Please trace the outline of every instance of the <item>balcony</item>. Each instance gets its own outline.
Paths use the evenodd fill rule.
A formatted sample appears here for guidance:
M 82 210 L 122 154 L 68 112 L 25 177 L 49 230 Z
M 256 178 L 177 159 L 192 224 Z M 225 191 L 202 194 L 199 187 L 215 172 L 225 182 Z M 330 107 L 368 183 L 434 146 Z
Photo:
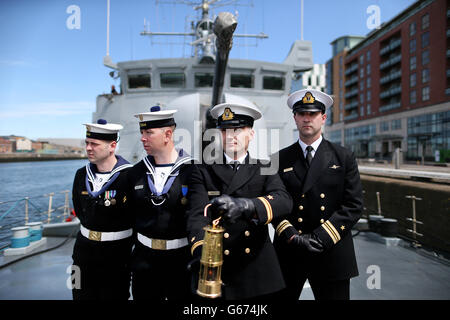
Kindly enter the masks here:
M 380 94 L 380 98 L 382 99 L 398 94 L 402 92 L 401 86 L 394 86 L 387 90 L 381 92 Z
M 358 118 L 358 114 L 356 113 L 352 113 L 349 115 L 344 117 L 344 121 L 348 121 L 353 120 L 357 118 Z
M 354 76 L 352 77 L 348 80 L 345 83 L 345 87 L 349 86 L 357 82 L 358 80 L 358 76 Z
M 380 55 L 383 55 L 393 50 L 401 45 L 401 39 L 399 38 L 395 38 L 397 39 L 392 39 L 389 43 L 389 44 L 385 46 L 385 47 L 380 50 Z
M 344 107 L 344 111 L 345 109 L 346 111 L 354 109 L 358 107 L 358 101 L 354 101 L 350 103 L 345 105 Z
M 390 72 L 389 74 L 385 76 L 380 79 L 380 84 L 384 84 L 401 77 L 401 72 L 400 70 L 398 71 Z
M 390 58 L 386 61 L 381 64 L 380 65 L 380 70 L 382 70 L 397 63 L 401 61 L 401 53 Z M 447 56 L 449 56 L 449 52 L 450 50 L 447 51 Z
M 349 73 L 350 74 L 358 69 L 358 63 L 356 63 L 352 64 L 348 69 L 346 69 L 345 73 L 346 77 Z
M 379 110 L 381 112 L 385 112 L 393 109 L 400 108 L 401 106 L 401 102 L 396 102 L 388 104 L 387 104 L 380 107 Z
M 356 88 L 350 91 L 345 94 L 345 99 L 349 99 L 349 98 L 354 96 L 358 94 L 358 89 Z

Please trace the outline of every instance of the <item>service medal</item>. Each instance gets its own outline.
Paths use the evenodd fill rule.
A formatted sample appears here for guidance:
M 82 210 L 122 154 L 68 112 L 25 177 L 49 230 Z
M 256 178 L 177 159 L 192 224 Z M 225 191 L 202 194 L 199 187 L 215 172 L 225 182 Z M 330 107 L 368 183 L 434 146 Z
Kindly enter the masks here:
M 111 202 L 111 205 L 115 205 L 116 203 L 116 199 L 112 198 L 110 202 Z
M 181 200 L 181 204 L 184 205 L 188 204 L 187 203 L 187 199 L 186 197 L 188 190 L 188 186 L 186 185 L 182 185 L 182 192 L 183 196 Z
M 109 199 L 107 199 L 104 201 L 104 205 L 108 207 L 108 205 L 109 207 L 111 203 Z

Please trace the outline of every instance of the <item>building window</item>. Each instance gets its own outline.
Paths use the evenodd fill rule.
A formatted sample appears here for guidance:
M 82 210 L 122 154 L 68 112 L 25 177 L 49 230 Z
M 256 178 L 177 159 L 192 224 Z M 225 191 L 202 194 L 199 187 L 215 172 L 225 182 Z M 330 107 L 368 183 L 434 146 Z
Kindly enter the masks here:
M 343 63 L 343 56 L 340 56 L 339 59 L 339 66 L 342 67 Z
M 391 130 L 396 130 L 401 129 L 401 120 L 399 119 L 394 119 L 396 120 L 392 120 L 391 125 Z
M 214 75 L 211 73 L 195 73 L 195 79 L 194 77 L 195 83 L 195 87 L 212 87 L 213 85 L 213 79 Z
M 370 102 L 371 100 L 371 91 L 367 91 L 367 102 Z
M 422 37 L 421 42 L 421 47 L 424 48 L 428 46 L 429 44 L 429 32 L 426 32 L 422 34 L 421 39 Z
M 231 74 L 230 77 L 230 85 L 231 87 L 242 88 L 253 88 L 253 76 L 248 74 Z
M 263 89 L 276 90 L 284 90 L 284 77 L 274 76 L 264 76 L 263 79 Z
M 360 95 L 360 103 L 363 104 L 364 102 L 364 95 L 362 92 Z
M 128 74 L 128 88 L 130 89 L 134 89 L 151 88 L 151 81 L 150 74 Z
M 422 88 L 422 101 L 426 101 L 429 100 L 430 96 L 429 89 L 429 87 L 426 87 Z
M 416 84 L 416 73 L 414 73 L 410 75 L 410 87 L 414 87 Z
M 422 16 L 422 30 L 423 30 L 429 27 L 429 14 L 424 14 L 426 15 Z
M 364 61 L 364 55 L 362 55 L 359 57 L 359 61 L 360 65 L 363 65 Z
M 367 51 L 366 56 L 367 62 L 369 62 L 371 58 L 371 52 L 369 51 Z
M 360 83 L 360 91 L 363 91 L 364 89 L 364 80 L 361 80 Z
M 185 74 L 183 73 L 178 73 L 175 72 L 171 73 L 162 73 L 160 74 L 160 78 L 161 88 L 181 88 L 185 86 Z
M 425 65 L 429 63 L 429 50 L 426 50 L 422 52 L 422 65 Z
M 423 69 L 422 72 L 422 83 L 427 83 L 429 80 L 429 69 Z
M 410 91 L 410 102 L 411 104 L 415 104 L 416 102 L 416 92 L 417 91 L 414 90 Z
M 370 75 L 371 71 L 371 66 L 369 63 L 366 68 L 366 74 L 369 75 Z
M 386 122 L 381 122 L 380 125 L 380 132 L 390 131 L 389 130 L 389 122 L 385 121 Z
M 360 78 L 364 77 L 364 68 L 361 68 L 360 71 Z
M 364 106 L 361 106 L 360 109 L 360 116 L 364 116 Z
M 411 41 L 410 39 L 410 53 L 412 53 L 416 51 L 416 39 L 412 39 Z
M 371 113 L 371 104 L 367 104 L 367 115 L 370 115 Z
M 371 78 L 367 78 L 367 88 L 370 88 L 371 86 Z
M 416 32 L 416 23 L 414 22 L 412 22 L 409 27 L 410 32 L 410 36 L 413 36 Z
M 411 58 L 410 56 L 410 70 L 415 70 L 416 68 L 416 56 L 412 56 Z

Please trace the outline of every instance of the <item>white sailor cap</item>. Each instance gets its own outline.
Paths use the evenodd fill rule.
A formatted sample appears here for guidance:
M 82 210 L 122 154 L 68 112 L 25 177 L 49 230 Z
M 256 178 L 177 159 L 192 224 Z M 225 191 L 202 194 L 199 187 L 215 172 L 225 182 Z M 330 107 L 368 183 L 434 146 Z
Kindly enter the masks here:
M 312 89 L 303 89 L 294 92 L 289 95 L 287 102 L 288 106 L 295 112 L 317 112 L 319 111 L 325 113 L 326 108 L 330 107 L 333 103 L 333 99 L 329 95 L 318 90 Z
M 177 110 L 161 110 L 160 106 L 154 106 L 150 108 L 150 112 L 140 113 L 135 115 L 136 118 L 139 118 L 140 122 L 139 121 L 140 129 L 146 129 L 166 127 L 176 125 L 173 114 L 177 112 Z
M 98 119 L 96 123 L 88 123 L 84 124 L 87 130 L 86 133 L 86 137 L 94 139 L 112 141 L 117 141 L 118 137 L 118 133 L 123 127 L 122 125 L 118 124 L 111 123 L 107 123 L 107 121 L 103 119 Z
M 253 127 L 254 120 L 261 119 L 262 115 L 260 111 L 254 107 L 240 104 L 223 103 L 215 106 L 211 109 L 211 116 L 215 119 L 217 119 L 217 128 L 233 128 L 249 126 L 249 127 Z

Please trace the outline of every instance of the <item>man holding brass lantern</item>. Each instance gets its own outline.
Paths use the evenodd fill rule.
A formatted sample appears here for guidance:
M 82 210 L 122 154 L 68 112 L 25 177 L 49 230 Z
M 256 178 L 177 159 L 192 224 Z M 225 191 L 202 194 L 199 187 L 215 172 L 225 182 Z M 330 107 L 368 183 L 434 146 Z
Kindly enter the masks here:
M 188 228 L 191 253 L 200 263 L 200 269 L 191 267 L 192 272 L 199 275 L 197 294 L 203 297 L 211 298 L 220 297 L 225 300 L 265 298 L 269 299 L 285 287 L 284 281 L 272 243 L 269 236 L 268 225 L 273 219 L 279 219 L 289 213 L 293 204 L 278 174 L 263 175 L 261 170 L 265 165 L 249 157 L 248 146 L 254 135 L 253 122 L 261 117 L 261 113 L 254 106 L 224 103 L 215 106 L 211 111 L 212 118 L 217 119 L 217 128 L 221 129 L 224 164 L 198 165 L 194 167 L 189 181 L 188 204 Z M 197 287 L 197 281 L 192 284 Z

